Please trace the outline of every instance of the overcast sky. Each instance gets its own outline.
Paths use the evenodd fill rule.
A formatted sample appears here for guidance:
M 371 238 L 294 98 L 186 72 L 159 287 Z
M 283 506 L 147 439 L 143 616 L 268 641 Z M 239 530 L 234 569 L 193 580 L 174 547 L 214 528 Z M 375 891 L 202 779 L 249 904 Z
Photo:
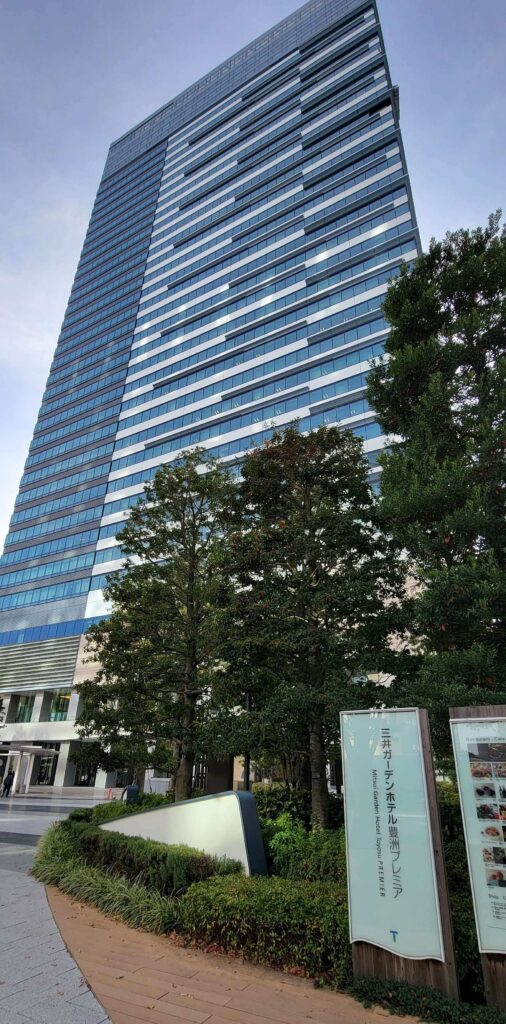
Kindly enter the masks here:
M 6 531 L 41 398 L 109 143 L 188 85 L 299 6 L 295 0 L 117 0 L 0 0 L 1 163 L 0 340 L 0 546 Z M 504 56 L 506 0 L 378 0 L 393 81 L 400 86 L 401 125 L 423 245 L 449 228 L 484 223 L 490 211 L 505 205 L 506 63 Z

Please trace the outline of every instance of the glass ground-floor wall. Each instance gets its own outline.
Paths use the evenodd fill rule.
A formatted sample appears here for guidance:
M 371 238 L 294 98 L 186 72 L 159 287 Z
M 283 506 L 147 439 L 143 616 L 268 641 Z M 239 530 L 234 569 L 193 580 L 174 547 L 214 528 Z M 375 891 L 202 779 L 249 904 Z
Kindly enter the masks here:
M 31 781 L 31 785 L 44 787 L 53 786 L 58 762 L 58 754 L 49 754 L 46 756 L 42 754 L 36 756 Z M 60 743 L 41 743 L 40 746 L 44 749 L 48 749 L 59 752 L 60 748 Z
M 97 766 L 85 765 L 81 766 L 77 765 L 75 770 L 74 785 L 77 787 L 94 787 L 97 773 Z

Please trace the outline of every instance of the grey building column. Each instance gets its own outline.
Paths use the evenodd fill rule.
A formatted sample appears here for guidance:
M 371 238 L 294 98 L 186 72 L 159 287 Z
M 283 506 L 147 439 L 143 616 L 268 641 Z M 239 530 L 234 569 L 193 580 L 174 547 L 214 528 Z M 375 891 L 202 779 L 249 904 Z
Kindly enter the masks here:
M 77 691 L 73 690 L 71 693 L 70 699 L 68 707 L 67 721 L 75 721 L 79 712 L 80 696 Z
M 55 787 L 62 787 L 66 784 L 65 779 L 67 768 L 69 751 L 70 747 L 70 742 L 61 742 L 53 785 Z
M 14 722 L 16 716 L 19 700 L 19 694 L 10 694 L 8 695 L 2 695 L 1 699 L 3 703 L 4 716 L 3 721 L 5 724 Z
M 31 722 L 49 721 L 49 712 L 52 695 L 50 691 L 38 691 L 35 696 L 34 706 L 32 710 Z

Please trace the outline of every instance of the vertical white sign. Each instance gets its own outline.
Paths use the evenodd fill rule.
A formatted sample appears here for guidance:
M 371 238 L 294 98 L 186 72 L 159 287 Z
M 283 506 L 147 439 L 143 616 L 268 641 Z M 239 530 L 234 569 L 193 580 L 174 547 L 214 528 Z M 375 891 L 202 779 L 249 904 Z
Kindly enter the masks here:
M 444 953 L 422 749 L 418 709 L 346 712 L 341 715 L 350 930 L 350 941 L 366 941 L 401 956 L 414 959 L 431 958 L 444 961 Z
M 474 906 L 479 948 L 481 952 L 506 954 L 506 718 L 476 718 L 451 721 L 451 728 Z

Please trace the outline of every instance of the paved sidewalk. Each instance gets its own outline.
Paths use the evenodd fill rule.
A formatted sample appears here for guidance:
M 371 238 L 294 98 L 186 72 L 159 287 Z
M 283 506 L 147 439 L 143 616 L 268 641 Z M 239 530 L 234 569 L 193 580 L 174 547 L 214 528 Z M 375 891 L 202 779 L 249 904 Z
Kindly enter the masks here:
M 366 1009 L 350 997 L 329 991 L 316 989 L 310 981 L 220 955 L 179 947 L 169 938 L 135 930 L 104 916 L 91 907 L 75 902 L 50 886 L 48 899 L 65 941 L 94 991 L 106 1009 L 113 1024 L 181 1024 L 185 1021 L 197 1024 L 382 1024 L 391 1014 L 381 1009 Z M 404 1024 L 413 1024 L 413 1018 L 404 1017 Z
M 17 845 L 12 842 L 0 844 L 0 918 L 2 926 L 0 932 L 0 1024 L 101 1024 L 109 1021 L 106 1012 L 94 996 L 67 949 L 49 908 L 44 887 L 28 875 L 35 851 L 21 842 Z
M 43 795 L 23 794 L 0 799 L 0 842 L 7 842 L 25 845 L 36 845 L 38 839 L 49 827 L 52 823 L 67 817 L 71 810 L 77 807 L 89 807 L 104 801 L 100 798 L 86 797 L 87 798 L 73 797 L 69 798 L 58 795 Z

